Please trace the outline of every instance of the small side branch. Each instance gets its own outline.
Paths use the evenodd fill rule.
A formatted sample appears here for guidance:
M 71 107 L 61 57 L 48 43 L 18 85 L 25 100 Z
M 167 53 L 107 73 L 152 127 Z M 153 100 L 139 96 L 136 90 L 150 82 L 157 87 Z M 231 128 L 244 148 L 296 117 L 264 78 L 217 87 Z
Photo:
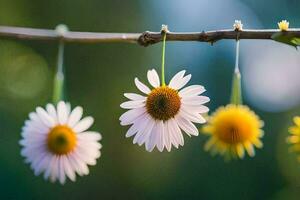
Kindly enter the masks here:
M 0 37 L 17 39 L 24 40 L 41 40 L 46 41 L 57 40 L 61 40 L 65 42 L 82 43 L 99 43 L 112 42 L 119 43 L 123 42 L 128 43 L 137 43 L 143 46 L 151 45 L 162 41 L 163 35 L 159 32 L 151 32 L 147 31 L 142 33 L 109 33 L 87 32 L 79 32 L 69 31 L 65 34 L 63 36 L 58 34 L 55 30 L 43 29 L 27 28 L 4 26 L 0 26 Z M 214 43 L 215 42 L 224 39 L 271 39 L 271 36 L 276 33 L 281 31 L 278 29 L 245 29 L 241 31 L 236 31 L 232 29 L 224 30 L 194 32 L 168 32 L 166 39 L 168 41 L 193 41 Z M 296 29 L 290 29 L 284 33 L 287 34 L 291 34 L 296 37 L 300 37 L 300 29 Z

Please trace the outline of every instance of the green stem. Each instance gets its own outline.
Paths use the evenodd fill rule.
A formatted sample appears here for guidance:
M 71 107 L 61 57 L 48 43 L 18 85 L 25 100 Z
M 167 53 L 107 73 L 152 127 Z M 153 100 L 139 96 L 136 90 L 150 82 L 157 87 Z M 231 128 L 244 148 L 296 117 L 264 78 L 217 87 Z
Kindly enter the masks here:
M 162 59 L 161 70 L 161 74 L 162 86 L 165 86 L 166 85 L 165 80 L 165 54 L 166 38 L 166 34 L 167 36 L 166 32 L 161 32 L 164 34 L 163 37 L 162 52 Z
M 235 104 L 238 105 L 242 104 L 242 99 L 241 82 L 241 76 L 239 68 L 239 40 L 237 40 L 236 43 L 236 54 L 235 67 L 233 77 L 232 87 L 231 96 L 231 101 L 230 99 L 231 104 Z
M 64 71 L 63 67 L 64 47 L 64 43 L 65 42 L 61 41 L 59 43 L 57 61 L 57 70 L 54 79 L 53 98 L 53 103 L 57 104 L 60 100 L 64 100 Z

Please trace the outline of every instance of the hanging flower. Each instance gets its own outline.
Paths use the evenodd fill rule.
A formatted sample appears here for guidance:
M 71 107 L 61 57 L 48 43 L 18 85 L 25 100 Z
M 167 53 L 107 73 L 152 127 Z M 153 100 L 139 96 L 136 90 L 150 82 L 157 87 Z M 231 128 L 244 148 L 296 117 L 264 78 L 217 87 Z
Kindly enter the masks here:
M 213 154 L 217 154 L 224 155 L 226 159 L 235 158 L 243 158 L 246 150 L 248 154 L 252 157 L 255 155 L 254 146 L 260 149 L 263 145 L 261 139 L 263 136 L 263 131 L 261 128 L 263 127 L 263 123 L 256 114 L 247 107 L 242 105 L 236 105 L 230 104 L 225 107 L 220 108 L 212 115 L 208 121 L 208 124 L 203 127 L 203 132 L 208 134 L 211 137 L 205 145 L 205 150 L 208 151 L 210 150 Z
M 287 20 L 283 20 L 280 22 L 278 22 L 278 26 L 281 31 L 287 31 L 289 28 L 289 22 Z
M 290 151 L 295 152 L 300 152 L 300 117 L 298 116 L 297 116 L 293 118 L 294 124 L 294 126 L 291 126 L 289 129 L 290 136 L 287 137 L 287 141 L 290 145 L 291 143 Z M 298 157 L 298 158 L 300 162 L 300 157 Z
M 49 179 L 54 183 L 57 179 L 62 184 L 66 182 L 66 177 L 75 182 L 76 177 L 75 173 L 81 176 L 89 173 L 88 165 L 96 165 L 96 159 L 100 157 L 101 144 L 97 141 L 101 140 L 101 136 L 98 132 L 86 131 L 94 122 L 93 117 L 86 117 L 81 119 L 83 111 L 82 107 L 76 107 L 72 112 L 70 104 L 60 101 L 56 109 L 52 104 L 48 104 L 45 109 L 37 107 L 35 112 L 29 113 L 29 120 L 25 120 L 25 124 L 22 130 L 22 138 L 20 141 L 20 145 L 22 146 L 21 155 L 25 157 L 25 162 L 29 163 L 36 176 L 44 172 L 44 179 Z
M 235 20 L 235 23 L 233 25 L 234 30 L 238 31 L 242 31 L 243 29 L 243 25 L 241 21 L 242 20 Z
M 185 75 L 185 71 L 181 71 L 174 76 L 168 85 L 162 84 L 161 87 L 159 77 L 156 71 L 153 69 L 147 72 L 148 80 L 153 89 L 150 89 L 136 78 L 135 79 L 135 83 L 137 87 L 145 96 L 133 93 L 125 93 L 124 96 L 128 98 L 129 101 L 122 103 L 121 107 L 129 110 L 120 117 L 121 125 L 132 125 L 126 134 L 126 137 L 134 136 L 133 143 L 141 145 L 145 143 L 146 150 L 150 152 L 156 147 L 160 152 L 165 148 L 170 152 L 172 145 L 177 148 L 184 145 L 184 141 L 182 131 L 183 131 L 190 136 L 192 135 L 197 136 L 199 131 L 193 123 L 205 123 L 206 121 L 201 114 L 208 112 L 208 108 L 202 104 L 209 102 L 209 98 L 205 96 L 198 96 L 206 91 L 202 85 L 193 85 L 182 89 L 189 81 L 191 79 L 191 75 Z

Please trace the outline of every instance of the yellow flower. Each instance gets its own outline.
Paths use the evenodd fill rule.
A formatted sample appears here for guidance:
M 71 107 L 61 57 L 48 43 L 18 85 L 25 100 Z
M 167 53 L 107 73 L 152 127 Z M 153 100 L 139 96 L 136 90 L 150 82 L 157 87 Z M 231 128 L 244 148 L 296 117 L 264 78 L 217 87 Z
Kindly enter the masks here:
M 283 20 L 280 22 L 278 22 L 278 26 L 281 31 L 287 31 L 289 27 L 289 22 L 287 20 Z
M 205 145 L 205 151 L 211 151 L 213 155 L 218 154 L 225 156 L 225 159 L 238 158 L 243 158 L 246 150 L 248 154 L 252 157 L 255 155 L 254 146 L 261 149 L 263 145 L 260 139 L 263 137 L 263 130 L 261 129 L 263 126 L 263 121 L 261 121 L 257 115 L 246 106 L 240 105 L 234 105 L 230 104 L 225 107 L 221 107 L 213 114 L 208 121 L 208 124 L 203 127 L 203 133 L 207 133 L 210 137 L 210 138 Z
M 290 147 L 290 151 L 295 152 L 300 152 L 300 117 L 297 116 L 293 118 L 295 125 L 290 127 L 289 130 L 290 136 L 287 137 L 287 142 L 293 146 Z M 299 162 L 300 161 L 300 157 L 298 157 Z

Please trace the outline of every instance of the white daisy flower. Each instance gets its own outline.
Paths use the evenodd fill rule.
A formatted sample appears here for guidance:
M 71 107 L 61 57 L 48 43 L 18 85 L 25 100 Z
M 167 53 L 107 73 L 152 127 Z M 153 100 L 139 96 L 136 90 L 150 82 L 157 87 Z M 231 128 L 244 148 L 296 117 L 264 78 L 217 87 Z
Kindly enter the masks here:
M 48 104 L 45 109 L 37 106 L 36 111 L 29 114 L 29 120 L 25 120 L 25 124 L 22 130 L 22 138 L 19 143 L 22 145 L 21 155 L 25 158 L 25 162 L 29 163 L 35 175 L 38 175 L 44 173 L 45 180 L 50 179 L 51 183 L 57 180 L 63 185 L 65 182 L 67 177 L 74 182 L 76 178 L 76 173 L 81 176 L 89 173 L 88 165 L 96 165 L 96 159 L 100 157 L 100 150 L 102 146 L 98 141 L 101 140 L 101 134 L 97 132 L 87 131 L 94 121 L 92 117 L 86 117 L 81 119 L 83 111 L 82 107 L 76 107 L 72 112 L 70 104 L 60 101 L 55 109 L 53 104 Z
M 193 85 L 182 89 L 189 81 L 192 78 L 190 74 L 185 76 L 185 70 L 179 72 L 172 78 L 169 84 L 161 86 L 159 77 L 156 71 L 153 69 L 148 71 L 147 76 L 149 82 L 153 89 L 150 89 L 136 78 L 135 79 L 136 87 L 147 96 L 133 93 L 126 93 L 123 95 L 130 100 L 120 104 L 121 108 L 130 109 L 120 117 L 121 125 L 132 125 L 126 133 L 126 137 L 134 136 L 133 143 L 137 143 L 139 145 L 145 144 L 146 150 L 150 152 L 156 147 L 159 151 L 163 151 L 165 147 L 170 152 L 172 145 L 177 148 L 184 145 L 183 131 L 188 135 L 198 136 L 199 133 L 197 127 L 192 123 L 205 123 L 206 121 L 201 114 L 206 113 L 209 111 L 208 107 L 202 105 L 210 101 L 208 97 L 199 95 L 206 91 L 202 85 Z

